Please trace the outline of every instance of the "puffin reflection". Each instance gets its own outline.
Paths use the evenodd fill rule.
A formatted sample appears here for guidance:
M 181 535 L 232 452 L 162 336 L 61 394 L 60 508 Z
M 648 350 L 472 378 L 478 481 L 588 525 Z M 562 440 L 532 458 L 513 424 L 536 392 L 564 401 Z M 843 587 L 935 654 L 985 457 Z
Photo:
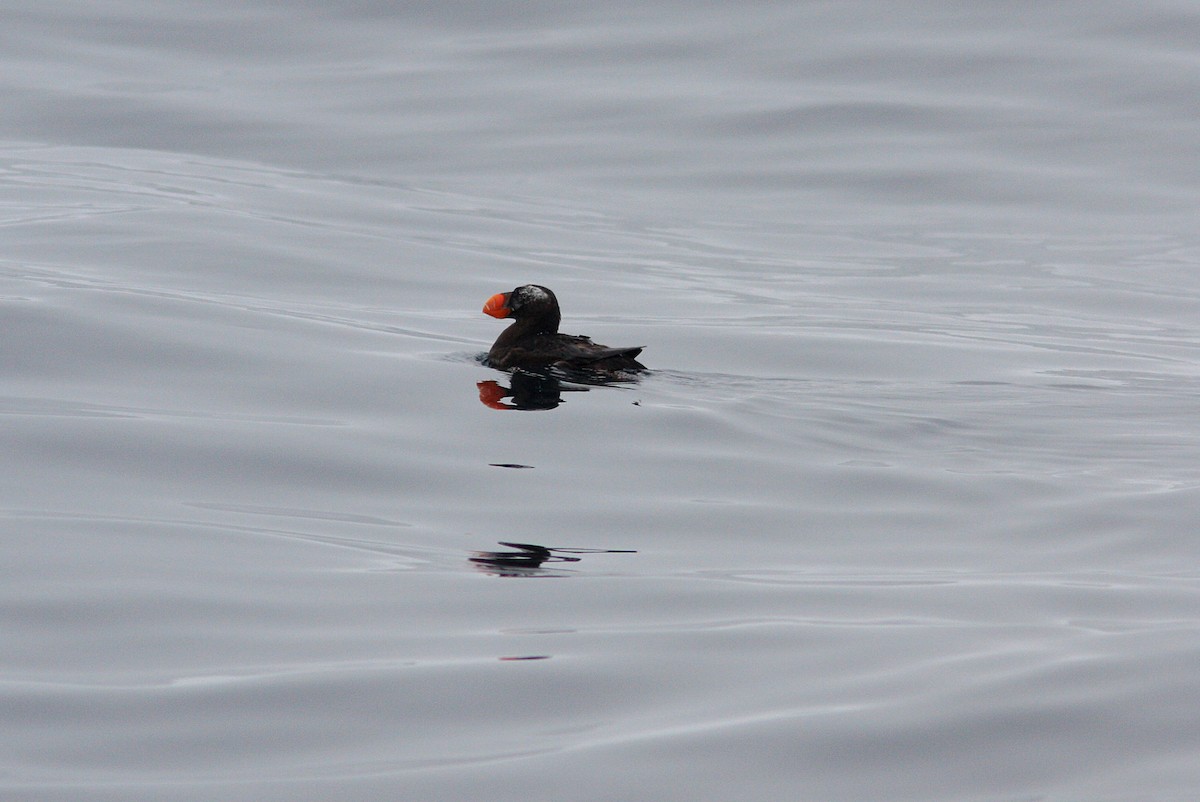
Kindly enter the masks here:
M 587 392 L 587 387 L 564 387 L 562 381 L 556 376 L 516 370 L 510 376 L 510 387 L 506 387 L 491 379 L 476 383 L 481 403 L 494 409 L 543 410 L 555 409 L 562 401 L 562 392 Z
M 587 549 L 546 547 L 534 544 L 502 542 L 498 544 L 516 551 L 476 551 L 468 560 L 489 573 L 500 576 L 547 576 L 554 575 L 541 570 L 544 564 L 565 562 L 570 563 L 580 562 L 582 558 L 565 555 L 578 554 L 622 553 L 636 553 L 635 550 Z
M 494 380 L 479 381 L 476 385 L 481 403 L 494 409 L 541 410 L 553 409 L 564 402 L 563 393 L 587 393 L 592 387 L 625 386 L 635 383 L 636 379 L 626 376 L 618 377 L 598 371 L 580 370 L 569 370 L 557 367 L 553 367 L 540 371 L 516 369 L 508 375 L 509 387 Z

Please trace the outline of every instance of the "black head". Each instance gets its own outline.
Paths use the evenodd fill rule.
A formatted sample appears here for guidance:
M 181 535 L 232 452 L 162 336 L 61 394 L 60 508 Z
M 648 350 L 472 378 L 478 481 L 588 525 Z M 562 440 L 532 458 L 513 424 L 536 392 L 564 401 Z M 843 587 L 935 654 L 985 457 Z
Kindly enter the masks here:
M 529 284 L 516 288 L 508 294 L 508 305 L 511 317 L 518 318 L 523 316 L 544 314 L 547 309 L 558 310 L 558 302 L 553 292 L 544 286 Z
M 530 284 L 518 287 L 510 292 L 493 295 L 485 305 L 483 311 L 488 315 L 499 318 L 509 318 L 533 322 L 537 331 L 557 332 L 561 316 L 557 300 L 553 292 L 544 286 Z

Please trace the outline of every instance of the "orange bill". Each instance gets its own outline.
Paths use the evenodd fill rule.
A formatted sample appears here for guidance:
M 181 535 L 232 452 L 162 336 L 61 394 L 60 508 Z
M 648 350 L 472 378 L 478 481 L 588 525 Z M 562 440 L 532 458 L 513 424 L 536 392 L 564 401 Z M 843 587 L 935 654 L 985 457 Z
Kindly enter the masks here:
M 483 381 L 477 383 L 477 387 L 481 403 L 493 409 L 511 409 L 510 405 L 504 403 L 504 399 L 510 394 L 507 390 L 496 382 L 491 380 Z
M 506 305 L 508 296 L 506 293 L 499 293 L 488 299 L 484 306 L 482 311 L 486 314 L 496 318 L 505 318 L 509 316 L 511 311 Z

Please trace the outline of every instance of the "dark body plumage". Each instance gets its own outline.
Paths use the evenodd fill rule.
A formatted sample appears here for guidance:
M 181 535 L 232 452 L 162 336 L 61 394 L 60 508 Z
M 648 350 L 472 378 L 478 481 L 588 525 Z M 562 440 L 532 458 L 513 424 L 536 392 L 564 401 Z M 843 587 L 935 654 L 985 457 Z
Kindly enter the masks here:
M 509 292 L 492 296 L 484 307 L 484 312 L 498 318 L 512 318 L 515 322 L 502 332 L 489 351 L 486 364 L 505 371 L 517 368 L 534 371 L 556 368 L 577 371 L 609 373 L 632 373 L 646 368 L 635 359 L 643 347 L 614 348 L 594 343 L 587 337 L 562 334 L 558 332 L 561 315 L 556 296 L 549 289 L 539 285 L 524 285 Z

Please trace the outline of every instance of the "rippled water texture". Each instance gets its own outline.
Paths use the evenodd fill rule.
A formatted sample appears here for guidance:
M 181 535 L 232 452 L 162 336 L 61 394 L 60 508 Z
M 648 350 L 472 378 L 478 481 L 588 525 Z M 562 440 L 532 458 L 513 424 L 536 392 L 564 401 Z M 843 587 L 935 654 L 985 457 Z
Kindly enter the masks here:
M 144 4 L 7 3 L 0 61 L 0 628 L 0 796 L 7 800 L 649 799 L 660 800 L 1191 800 L 1200 784 L 1200 577 L 1195 532 L 1200 506 L 1200 241 L 1196 233 L 1200 11 L 1185 3 L 793 4 Z M 643 345 L 647 375 L 612 384 L 502 374 L 480 360 L 504 324 L 479 312 L 486 298 L 530 281 L 553 288 L 563 305 L 563 330 L 614 345 Z

